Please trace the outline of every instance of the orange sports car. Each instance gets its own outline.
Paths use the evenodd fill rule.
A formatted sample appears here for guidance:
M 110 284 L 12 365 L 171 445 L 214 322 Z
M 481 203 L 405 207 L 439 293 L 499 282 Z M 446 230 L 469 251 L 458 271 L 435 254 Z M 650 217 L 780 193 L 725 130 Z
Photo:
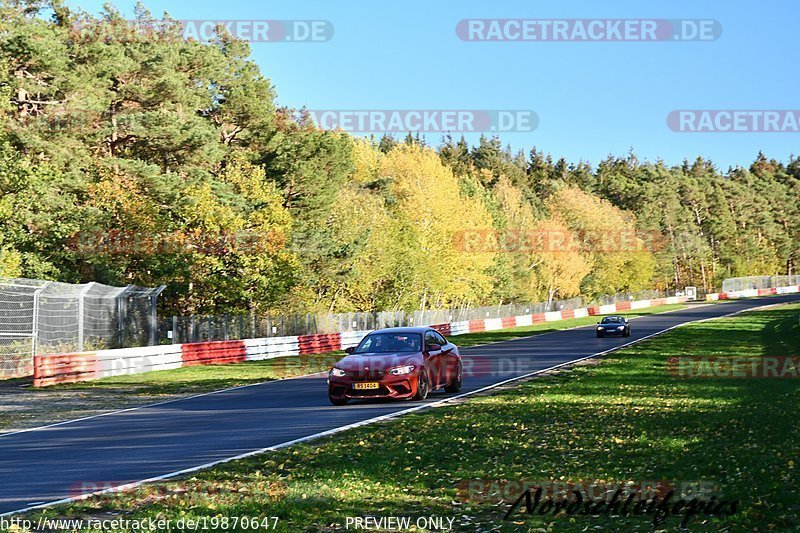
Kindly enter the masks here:
M 331 403 L 335 405 L 345 405 L 350 399 L 393 398 L 424 400 L 430 392 L 442 388 L 447 392 L 457 392 L 461 389 L 463 377 L 462 360 L 456 345 L 448 341 L 435 329 L 424 327 L 403 327 L 378 330 L 366 335 L 357 346 L 346 349 L 347 355 L 336 363 L 330 370 L 328 378 L 328 392 Z

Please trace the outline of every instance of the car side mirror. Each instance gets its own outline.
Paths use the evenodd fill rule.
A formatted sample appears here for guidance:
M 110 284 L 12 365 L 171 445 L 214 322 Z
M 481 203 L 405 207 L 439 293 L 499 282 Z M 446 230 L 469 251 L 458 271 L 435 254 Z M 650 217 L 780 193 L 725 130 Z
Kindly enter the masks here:
M 436 351 L 440 351 L 441 349 L 441 345 L 432 343 L 428 345 L 428 351 L 431 352 Z
M 355 348 L 354 346 L 346 347 L 344 351 L 349 354 L 351 354 L 354 352 Z

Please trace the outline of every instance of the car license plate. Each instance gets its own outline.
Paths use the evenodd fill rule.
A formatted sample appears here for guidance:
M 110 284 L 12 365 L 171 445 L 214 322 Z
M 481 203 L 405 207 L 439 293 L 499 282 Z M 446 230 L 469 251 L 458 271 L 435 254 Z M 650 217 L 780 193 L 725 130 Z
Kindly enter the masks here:
M 377 382 L 364 382 L 362 383 L 354 383 L 353 388 L 356 390 L 363 390 L 378 389 L 379 387 L 379 383 Z

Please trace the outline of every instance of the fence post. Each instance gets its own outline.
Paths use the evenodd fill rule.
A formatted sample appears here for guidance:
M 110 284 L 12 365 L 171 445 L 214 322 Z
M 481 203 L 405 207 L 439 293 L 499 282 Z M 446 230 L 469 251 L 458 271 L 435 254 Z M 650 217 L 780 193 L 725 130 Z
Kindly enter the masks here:
M 178 332 L 178 327 L 177 329 L 178 321 L 178 317 L 174 315 L 173 314 L 172 321 L 172 344 L 178 344 L 177 340 Z
M 85 304 L 85 295 L 96 282 L 91 282 L 79 291 L 78 298 L 78 341 L 77 352 L 84 352 L 84 326 Z
M 33 356 L 37 355 L 39 344 L 38 336 L 39 332 L 39 305 L 40 295 L 52 282 L 46 282 L 40 287 L 34 290 L 33 299 L 33 321 L 32 328 L 31 359 L 31 363 L 33 363 Z
M 124 298 L 126 294 L 134 285 L 127 285 L 118 293 L 117 298 L 117 347 L 121 347 L 124 343 L 124 328 L 125 330 L 124 319 L 126 314 L 127 304 Z
M 149 345 L 153 346 L 158 344 L 158 330 L 157 307 L 157 298 L 166 287 L 166 285 L 161 285 L 155 289 L 151 295 L 151 305 L 149 319 L 150 326 Z M 175 335 L 173 331 L 173 339 Z

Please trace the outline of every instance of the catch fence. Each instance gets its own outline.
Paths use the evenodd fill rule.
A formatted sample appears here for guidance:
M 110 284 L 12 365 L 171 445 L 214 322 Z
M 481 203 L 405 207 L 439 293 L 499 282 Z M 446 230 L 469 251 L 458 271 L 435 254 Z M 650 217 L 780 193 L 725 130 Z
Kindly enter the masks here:
M 130 285 L 126 287 L 112 287 L 98 283 L 72 284 L 20 278 L 0 278 L 0 378 L 24 376 L 32 372 L 33 355 L 47 353 L 62 353 L 98 349 L 153 345 L 158 343 L 156 301 L 164 287 L 147 288 Z
M 757 289 L 764 289 L 800 285 L 800 275 L 775 275 L 773 276 L 754 276 L 734 278 L 728 278 L 723 281 L 722 292 L 726 293 Z
M 649 290 L 590 298 L 577 297 L 569 299 L 544 302 L 449 309 L 420 310 L 411 312 L 397 311 L 311 314 L 280 316 L 228 315 L 204 316 L 177 316 L 161 318 L 159 327 L 161 343 L 179 343 L 317 334 L 370 330 L 388 327 L 416 326 L 491 318 L 499 318 L 564 310 L 569 310 L 596 305 L 606 305 L 622 301 L 652 299 L 675 295 L 664 291 Z

